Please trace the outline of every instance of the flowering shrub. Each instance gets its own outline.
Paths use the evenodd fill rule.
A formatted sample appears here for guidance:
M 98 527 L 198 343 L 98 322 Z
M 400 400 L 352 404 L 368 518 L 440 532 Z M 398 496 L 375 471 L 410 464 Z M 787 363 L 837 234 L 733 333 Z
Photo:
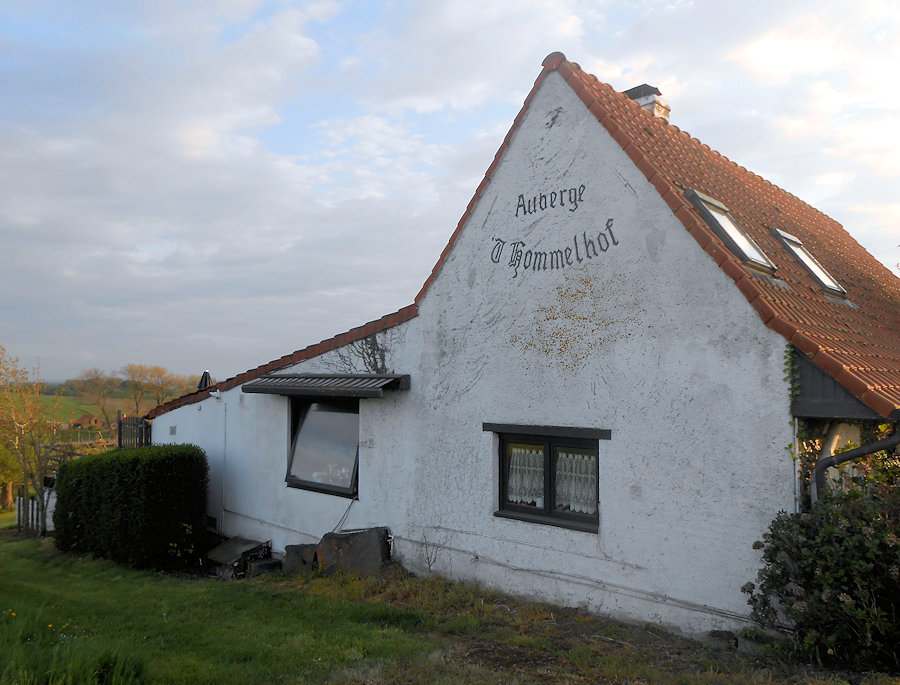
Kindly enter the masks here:
M 762 540 L 754 544 L 754 548 L 763 550 L 764 565 L 758 575 L 759 585 L 747 582 L 741 590 L 748 594 L 753 616 L 761 624 L 772 627 L 791 626 L 796 650 L 823 663 L 839 663 L 857 667 L 883 667 L 900 671 L 900 488 L 892 477 L 867 479 L 849 490 L 832 493 L 818 501 L 808 513 L 795 514 L 779 513 Z

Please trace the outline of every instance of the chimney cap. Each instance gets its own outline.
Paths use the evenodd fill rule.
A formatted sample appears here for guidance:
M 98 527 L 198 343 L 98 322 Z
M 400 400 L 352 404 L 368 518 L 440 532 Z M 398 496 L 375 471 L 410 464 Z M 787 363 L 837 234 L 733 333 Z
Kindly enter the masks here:
M 661 96 L 659 89 L 654 86 L 645 83 L 638 86 L 633 87 L 622 92 L 630 98 L 636 100 L 639 98 L 645 97 L 649 95 L 654 95 Z
M 645 83 L 622 92 L 644 109 L 648 111 L 655 117 L 668 121 L 670 110 L 668 103 L 662 98 L 661 93 L 658 88 L 649 85 Z

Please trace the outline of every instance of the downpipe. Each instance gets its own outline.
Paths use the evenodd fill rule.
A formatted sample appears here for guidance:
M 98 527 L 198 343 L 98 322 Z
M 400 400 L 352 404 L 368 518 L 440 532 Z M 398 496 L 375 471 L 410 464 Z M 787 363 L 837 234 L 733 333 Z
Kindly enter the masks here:
M 825 478 L 825 473 L 828 468 L 869 455 L 876 452 L 894 447 L 900 443 L 900 428 L 888 437 L 879 441 L 850 450 L 828 456 L 817 461 L 814 470 L 814 476 L 810 492 L 811 505 L 815 503 L 822 493 L 823 495 L 826 487 Z

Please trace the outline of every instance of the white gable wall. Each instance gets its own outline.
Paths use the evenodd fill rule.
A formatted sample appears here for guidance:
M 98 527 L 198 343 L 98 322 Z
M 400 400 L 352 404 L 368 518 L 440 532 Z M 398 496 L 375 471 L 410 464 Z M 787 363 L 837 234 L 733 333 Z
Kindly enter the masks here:
M 680 608 L 691 602 L 745 615 L 748 607 L 738 587 L 754 577 L 760 561 L 751 546 L 777 511 L 794 507 L 788 386 L 783 377 L 784 339 L 766 328 L 734 285 L 690 237 L 646 179 L 555 73 L 545 82 L 438 275 L 424 296 L 413 331 L 422 335 L 422 359 L 411 360 L 416 416 L 410 423 L 417 473 L 412 490 L 406 529 L 393 525 L 398 548 L 420 566 L 434 555 L 433 568 L 461 577 L 489 579 L 502 587 L 634 616 L 699 627 L 718 620 L 687 616 Z M 482 422 L 609 428 L 613 440 L 600 442 L 600 535 L 496 518 L 498 475 L 495 436 L 481 431 Z M 518 197 L 585 186 L 579 207 L 551 208 L 516 217 Z M 526 250 L 547 252 L 572 246 L 571 266 L 525 270 Z M 609 249 L 587 259 L 583 240 L 603 231 L 612 218 Z M 516 276 L 508 260 L 513 242 L 524 242 L 522 266 Z M 497 263 L 490 259 L 499 239 L 506 241 Z M 652 592 L 671 597 L 656 605 Z
M 794 507 L 788 384 L 783 378 L 784 339 L 766 328 L 738 290 L 686 232 L 657 193 L 558 75 L 548 75 L 457 241 L 419 305 L 419 316 L 381 335 L 393 372 L 411 374 L 412 388 L 360 403 L 359 501 L 284 486 L 288 445 L 288 399 L 233 392 L 159 416 L 154 423 L 154 441 L 192 441 L 206 448 L 211 460 L 211 508 L 224 522 L 224 532 L 272 539 L 275 547 L 316 540 L 346 517 L 344 529 L 386 524 L 394 534 L 394 554 L 410 568 L 485 582 L 509 591 L 697 631 L 734 624 L 748 610 L 739 586 L 754 578 L 760 559 L 751 547 L 778 510 Z M 482 422 L 611 429 L 613 439 L 600 442 L 600 532 L 590 533 L 496 517 L 499 483 L 496 435 L 482 431 Z M 333 352 L 285 371 L 335 371 L 346 359 Z M 525 213 L 518 196 L 537 199 L 537 211 Z M 546 268 L 534 269 L 535 251 L 547 254 Z M 522 250 L 518 270 L 509 263 L 516 247 Z M 167 436 L 166 425 L 178 423 L 177 436 Z

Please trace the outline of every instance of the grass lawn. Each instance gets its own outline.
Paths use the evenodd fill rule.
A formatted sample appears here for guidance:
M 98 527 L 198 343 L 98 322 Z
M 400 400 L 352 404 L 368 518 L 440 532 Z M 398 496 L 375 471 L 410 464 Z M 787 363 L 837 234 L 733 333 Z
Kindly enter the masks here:
M 41 398 L 45 408 L 51 415 L 54 419 L 70 423 L 76 420 L 85 414 L 95 415 L 102 419 L 102 415 L 97 405 L 89 402 L 84 397 L 74 396 L 56 396 L 46 395 Z
M 795 683 L 809 685 L 850 682 L 847 675 L 812 671 L 771 658 L 752 657 L 667 634 L 654 626 L 635 626 L 602 619 L 581 612 L 525 602 L 469 586 L 433 578 L 415 579 L 397 571 L 375 580 L 347 576 L 272 576 L 238 582 L 179 577 L 131 570 L 107 562 L 58 554 L 50 541 L 20 540 L 8 531 L 0 535 L 0 651 L 9 663 L 85 661 L 96 656 L 122 665 L 120 682 L 185 683 L 274 683 L 334 682 L 339 683 L 558 683 Z M 852 682 L 874 685 L 898 684 L 900 680 L 877 674 L 853 674 Z M 0 684 L 19 682 L 6 665 L 0 659 Z
M 16 509 L 11 509 L 9 510 L 0 510 L 0 530 L 16 528 L 17 519 L 16 518 Z

